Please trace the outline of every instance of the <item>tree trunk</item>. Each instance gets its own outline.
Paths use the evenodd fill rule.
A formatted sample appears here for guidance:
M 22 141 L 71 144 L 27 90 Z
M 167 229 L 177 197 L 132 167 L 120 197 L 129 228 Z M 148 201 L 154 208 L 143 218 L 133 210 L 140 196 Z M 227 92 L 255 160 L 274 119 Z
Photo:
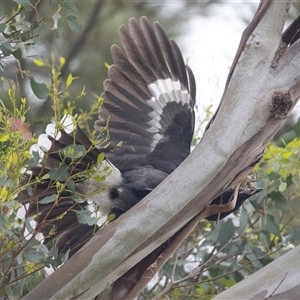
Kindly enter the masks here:
M 187 159 L 160 185 L 143 200 L 121 217 L 98 232 L 90 242 L 23 299 L 91 299 L 109 286 L 141 260 L 182 229 L 182 239 L 199 220 L 212 212 L 221 211 L 224 207 L 211 208 L 199 215 L 209 204 L 214 199 L 227 189 L 240 183 L 262 155 L 265 148 L 279 129 L 300 96 L 300 46 L 298 42 L 282 41 L 282 33 L 291 1 L 262 1 L 253 20 L 244 32 L 243 37 L 229 75 L 225 90 L 218 110 L 199 144 Z M 129 292 L 125 289 L 118 292 L 123 295 L 121 299 L 125 299 Z

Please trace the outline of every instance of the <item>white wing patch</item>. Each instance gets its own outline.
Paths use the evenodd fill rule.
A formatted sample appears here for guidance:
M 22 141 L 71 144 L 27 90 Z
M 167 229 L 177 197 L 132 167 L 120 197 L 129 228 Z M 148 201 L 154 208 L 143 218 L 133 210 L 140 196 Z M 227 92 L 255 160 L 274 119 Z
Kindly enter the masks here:
M 30 149 L 30 152 L 38 152 L 39 155 L 41 159 L 43 158 L 44 154 L 50 150 L 52 143 L 48 137 L 49 135 L 57 140 L 59 140 L 61 136 L 61 134 L 57 127 L 54 123 L 51 123 L 47 125 L 47 126 L 44 134 L 39 135 L 38 142 L 37 144 L 33 144 Z M 63 130 L 68 134 L 69 134 L 76 129 L 76 127 L 73 121 L 72 116 L 68 115 L 64 115 L 61 120 L 60 123 L 62 127 Z
M 38 144 L 37 144 L 43 152 L 46 152 L 50 150 L 52 143 L 49 139 L 47 134 L 41 134 L 38 139 Z
M 73 121 L 73 117 L 70 115 L 64 115 L 61 120 L 60 122 L 63 127 L 64 131 L 68 134 L 69 134 L 75 130 L 76 128 L 76 127 Z
M 151 127 L 149 130 L 149 132 L 155 133 L 153 141 L 151 145 L 154 148 L 163 136 L 160 132 L 162 131 L 160 122 L 164 107 L 168 105 L 166 104 L 172 102 L 182 103 L 182 105 L 187 104 L 189 105 L 189 94 L 187 90 L 182 90 L 181 85 L 179 80 L 174 81 L 169 78 L 167 79 L 160 79 L 149 85 L 148 84 L 148 88 L 151 93 L 153 97 L 147 101 L 148 105 L 154 110 L 148 114 L 151 119 L 148 123 Z

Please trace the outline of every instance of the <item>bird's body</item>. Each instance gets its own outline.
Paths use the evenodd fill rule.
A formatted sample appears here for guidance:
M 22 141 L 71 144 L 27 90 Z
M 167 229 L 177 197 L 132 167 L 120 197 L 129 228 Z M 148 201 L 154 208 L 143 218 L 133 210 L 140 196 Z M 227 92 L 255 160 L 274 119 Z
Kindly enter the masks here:
M 122 25 L 119 30 L 120 38 L 124 52 L 116 45 L 112 46 L 111 51 L 114 63 L 109 69 L 108 78 L 104 83 L 103 103 L 99 112 L 99 117 L 95 124 L 95 142 L 91 142 L 78 126 L 74 126 L 71 116 L 65 116 L 59 128 L 51 125 L 39 139 L 38 148 L 32 148 L 43 154 L 40 165 L 32 168 L 25 180 L 29 181 L 30 188 L 23 191 L 19 198 L 22 203 L 30 203 L 27 213 L 28 216 L 37 215 L 37 230 L 45 235 L 45 242 L 50 242 L 54 238 L 58 238 L 57 247 L 62 253 L 70 249 L 73 255 L 99 227 L 78 222 L 78 212 L 87 208 L 89 200 L 97 203 L 104 214 L 110 213 L 118 217 L 140 201 L 163 181 L 189 155 L 191 142 L 193 136 L 195 120 L 194 109 L 196 94 L 196 86 L 192 71 L 185 64 L 179 49 L 174 41 L 168 39 L 160 24 L 155 22 L 152 27 L 146 17 L 141 17 L 139 24 L 133 17 L 129 22 L 129 29 Z M 248 196 L 241 198 L 242 202 L 255 193 L 255 191 L 249 191 Z M 104 129 L 108 123 L 109 139 Z M 89 176 L 83 172 L 90 169 Z

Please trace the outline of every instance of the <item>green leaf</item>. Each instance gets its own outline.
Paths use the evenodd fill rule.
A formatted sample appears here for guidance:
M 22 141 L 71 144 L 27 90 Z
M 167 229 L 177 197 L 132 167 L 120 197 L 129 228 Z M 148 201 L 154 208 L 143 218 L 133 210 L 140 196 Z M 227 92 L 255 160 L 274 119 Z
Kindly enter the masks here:
M 32 8 L 30 2 L 30 0 L 12 0 L 18 4 L 19 4 L 23 6 L 25 10 L 30 11 Z
M 2 216 L 0 214 L 0 227 L 4 227 L 6 224 L 6 219 Z
M 27 30 L 23 32 L 20 34 L 20 37 L 22 41 L 26 41 L 30 39 L 31 37 L 31 31 L 29 30 Z
M 32 77 L 30 77 L 30 84 L 33 92 L 36 96 L 36 97 L 40 99 L 44 99 L 48 97 L 49 93 L 48 89 L 46 85 L 47 84 L 41 83 L 36 82 L 34 78 Z
M 97 164 L 103 163 L 101 162 L 104 160 L 105 156 L 103 152 L 102 152 L 98 155 L 97 160 Z
M 73 77 L 71 73 L 70 73 L 67 78 L 66 85 L 67 88 L 71 85 L 73 81 Z
M 86 152 L 86 148 L 82 145 L 80 145 L 72 144 L 62 149 L 61 151 L 65 156 L 73 159 L 77 159 L 82 157 Z
M 111 222 L 116 219 L 116 215 L 112 213 L 110 213 L 107 217 L 107 221 L 110 222 Z
M 0 184 L 3 184 L 7 181 L 8 177 L 7 175 L 2 175 L 4 176 L 0 177 Z
M 38 151 L 32 151 L 31 155 L 32 153 L 32 158 L 34 165 L 37 165 L 38 164 L 40 159 L 41 159 L 40 155 Z
M 77 218 L 79 223 L 83 224 L 87 224 L 91 226 L 96 224 L 97 222 L 97 218 L 93 217 L 91 217 L 92 212 L 91 212 L 87 210 L 82 210 L 80 211 L 76 211 Z
M 1 45 L 1 50 L 5 56 L 9 56 L 13 51 L 13 49 L 11 45 L 9 45 L 11 44 L 7 42 L 3 42 Z
M 10 238 L 16 235 L 15 234 L 15 233 L 9 229 L 4 227 L 2 227 L 1 230 L 7 234 Z
M 78 23 L 78 20 L 76 16 L 74 15 L 69 15 L 68 17 L 67 15 L 67 19 L 69 24 L 70 29 L 75 32 L 80 32 L 82 29 L 82 25 Z
M 285 199 L 284 195 L 281 192 L 277 191 L 273 191 L 269 193 L 268 192 L 268 197 L 271 199 L 275 201 L 280 201 Z
M 70 11 L 75 12 L 77 11 L 77 7 L 71 2 L 69 0 L 65 0 L 64 2 L 63 0 L 63 4 L 65 8 L 66 9 Z
M 54 195 L 47 196 L 40 200 L 39 203 L 42 204 L 47 204 L 55 201 L 57 197 L 57 196 L 56 194 L 52 194 Z
M 48 174 L 50 179 L 56 181 L 66 181 L 68 178 L 69 173 L 68 172 L 66 168 L 62 166 L 59 167 L 51 170 L 50 171 Z
M 236 284 L 236 281 L 233 279 L 228 279 L 224 277 L 223 277 L 219 279 L 219 282 L 224 286 L 227 288 L 228 288 Z
M 57 29 L 54 31 L 55 37 L 56 38 L 58 39 L 62 37 L 62 30 L 61 29 Z
M 284 192 L 285 191 L 287 187 L 287 183 L 285 182 L 281 182 L 279 187 L 279 191 L 282 192 Z
M 66 184 L 70 191 L 75 192 L 75 184 L 73 180 L 68 180 L 67 183 L 68 184 Z
M 20 253 L 19 253 L 16 259 L 18 263 L 18 265 L 21 265 L 23 260 L 22 254 Z
M 259 235 L 259 240 L 265 244 L 265 245 L 269 245 L 271 241 L 271 233 L 266 230 L 262 230 Z
M 22 52 L 20 48 L 18 48 L 18 49 L 12 52 L 12 55 L 17 59 L 20 61 L 22 58 Z
M 82 197 L 77 194 L 75 194 L 69 197 L 69 198 L 73 200 L 77 203 L 84 203 L 85 201 Z
M 43 60 L 37 59 L 33 59 L 33 63 L 37 66 L 41 67 L 46 65 L 45 62 L 41 61 Z
M 39 28 L 39 24 L 36 19 L 34 19 L 31 25 L 31 30 L 35 30 L 33 29 Z
M 12 35 L 7 33 L 3 32 L 2 31 L 2 36 L 3 34 L 4 38 L 9 39 L 11 36 Z
M 97 182 L 99 183 L 105 181 L 106 177 L 105 175 L 101 176 L 100 175 L 97 175 L 93 176 L 93 179 Z
M 288 204 L 288 203 L 285 198 L 281 198 L 275 201 L 275 207 L 281 211 L 286 211 L 290 210 L 290 208 Z M 273 199 L 272 197 L 271 199 Z
M 242 212 L 240 218 L 239 217 L 240 223 L 240 224 L 238 228 L 237 229 L 238 234 L 240 235 L 244 234 L 244 232 L 248 229 L 249 225 L 249 215 L 248 211 L 244 208 L 244 205 L 242 208 Z
M 36 246 L 40 246 L 41 244 L 41 242 L 34 238 L 33 238 L 29 240 L 25 239 L 22 240 L 21 245 L 22 249 L 30 249 Z
M 32 186 L 27 186 L 26 189 L 29 196 L 32 196 L 33 194 L 33 190 Z
M 45 23 L 38 23 L 39 26 L 38 27 L 37 31 L 40 32 L 46 29 L 47 29 L 47 27 Z
M 231 219 L 229 219 L 224 222 L 225 221 L 220 221 L 222 222 L 221 227 L 219 234 L 219 237 L 220 247 L 222 247 L 228 243 L 231 239 L 234 233 L 235 229 L 235 228 Z
M 259 253 L 255 253 L 252 249 L 248 243 L 246 243 L 244 247 L 244 252 L 247 258 L 248 258 L 252 265 L 258 269 L 261 269 L 263 266 L 263 264 L 257 259 L 259 255 Z
M 274 216 L 267 214 L 266 217 L 266 230 L 271 233 L 279 237 L 281 237 L 281 235 L 280 231 L 279 226 L 275 221 L 275 220 Z
M 295 228 L 291 230 L 293 231 L 292 232 L 293 236 L 292 235 L 293 239 L 293 240 L 298 241 L 300 240 L 300 229 L 299 228 Z
M 31 233 L 33 230 L 33 229 L 28 218 L 25 219 L 25 223 L 26 229 L 29 230 L 27 231 Z
M 32 248 L 27 250 L 24 252 L 24 258 L 29 261 L 34 263 L 38 263 L 45 258 L 45 254 L 43 252 L 39 251 L 38 252 L 36 248 Z
M 5 23 L 1 23 L 0 26 L 0 32 L 3 32 L 6 28 L 6 24 Z

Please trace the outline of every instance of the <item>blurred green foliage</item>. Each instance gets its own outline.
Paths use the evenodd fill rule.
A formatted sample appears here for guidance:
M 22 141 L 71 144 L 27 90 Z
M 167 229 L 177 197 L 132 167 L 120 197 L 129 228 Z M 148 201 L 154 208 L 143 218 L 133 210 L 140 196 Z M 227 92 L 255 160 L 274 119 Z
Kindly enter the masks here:
M 24 221 L 18 213 L 19 205 L 16 200 L 16 196 L 21 189 L 20 180 L 26 164 L 37 164 L 36 158 L 32 158 L 29 152 L 30 146 L 36 142 L 36 133 L 43 131 L 51 116 L 58 120 L 64 112 L 80 113 L 86 131 L 91 135 L 90 125 L 101 101 L 99 96 L 102 92 L 102 83 L 107 75 L 105 64 L 111 64 L 109 52 L 110 45 L 118 42 L 116 28 L 133 16 L 147 15 L 151 20 L 159 20 L 171 36 L 176 36 L 184 28 L 183 23 L 189 17 L 188 12 L 195 9 L 188 0 L 173 8 L 171 13 L 161 4 L 150 1 L 99 1 L 87 2 L 15 0 L 1 4 L 0 35 L 0 195 L 0 296 L 19 299 L 26 294 L 46 277 L 44 266 L 50 266 L 55 269 L 62 263 L 63 258 L 58 256 L 54 247 L 49 249 L 34 235 L 33 226 L 29 219 Z M 299 119 L 294 128 L 268 147 L 262 160 L 255 169 L 259 176 L 258 186 L 263 187 L 264 191 L 247 201 L 239 212 L 218 223 L 203 221 L 172 258 L 156 276 L 156 283 L 148 287 L 139 298 L 148 299 L 155 297 L 159 299 L 209 299 L 261 268 L 299 242 L 300 235 L 299 222 L 300 213 L 299 204 L 299 169 L 300 123 Z M 83 214 L 84 223 L 93 221 L 91 216 Z M 186 14 L 181 14 L 183 6 L 186 10 Z M 210 108 L 207 108 L 206 115 L 211 114 Z

